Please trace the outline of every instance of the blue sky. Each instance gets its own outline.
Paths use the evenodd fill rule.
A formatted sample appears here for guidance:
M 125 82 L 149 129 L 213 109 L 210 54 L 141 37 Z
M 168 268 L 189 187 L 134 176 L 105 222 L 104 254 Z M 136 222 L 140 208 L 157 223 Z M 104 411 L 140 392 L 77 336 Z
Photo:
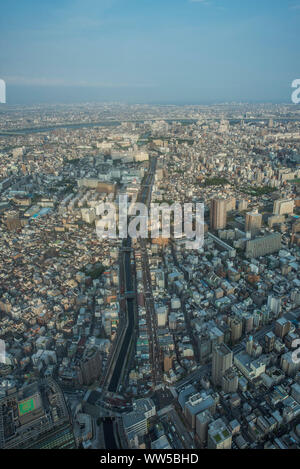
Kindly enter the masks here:
M 1 0 L 0 33 L 0 77 L 7 81 L 7 101 L 12 103 L 41 101 L 58 102 L 69 101 L 107 101 L 196 103 L 226 101 L 290 101 L 292 79 L 300 78 L 300 0 L 58 0 Z

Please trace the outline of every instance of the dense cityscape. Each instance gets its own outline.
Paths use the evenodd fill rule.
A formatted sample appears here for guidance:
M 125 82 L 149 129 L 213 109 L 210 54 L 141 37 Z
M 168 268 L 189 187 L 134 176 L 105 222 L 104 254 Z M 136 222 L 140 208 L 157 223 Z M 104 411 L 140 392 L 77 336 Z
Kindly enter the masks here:
M 293 104 L 146 105 L 98 104 L 7 106 L 0 109 L 0 337 L 3 349 L 0 367 L 0 449 L 52 448 L 177 450 L 222 449 L 294 449 L 300 446 L 300 335 L 300 107 Z M 162 204 L 170 210 L 171 237 L 162 236 L 162 218 L 158 219 L 160 236 L 135 237 L 100 237 L 97 229 L 103 221 L 98 209 L 101 204 L 118 203 L 126 195 L 129 205 L 138 202 L 149 208 L 154 204 Z M 185 237 L 174 237 L 174 219 L 171 215 L 173 203 L 204 204 L 204 241 L 200 248 L 188 249 Z

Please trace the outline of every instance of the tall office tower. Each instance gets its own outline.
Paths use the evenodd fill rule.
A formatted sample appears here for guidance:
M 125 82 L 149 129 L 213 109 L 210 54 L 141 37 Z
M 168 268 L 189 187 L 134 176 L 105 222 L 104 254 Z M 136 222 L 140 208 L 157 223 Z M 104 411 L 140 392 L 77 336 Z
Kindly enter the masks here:
M 245 230 L 246 232 L 250 232 L 253 236 L 254 235 L 260 231 L 262 223 L 262 215 L 256 212 L 248 212 L 246 215 Z
M 241 319 L 237 317 L 233 317 L 230 321 L 231 339 L 231 343 L 234 344 L 235 344 L 238 342 L 242 335 L 243 325 L 242 319 Z
M 293 214 L 294 206 L 294 200 L 290 199 L 280 199 L 274 201 L 273 209 L 273 213 L 276 215 Z
M 217 199 L 213 199 L 211 200 L 210 209 L 210 226 L 211 230 L 214 230 L 223 229 L 226 227 L 227 211 L 227 203 L 225 199 L 219 198 Z
M 231 350 L 226 345 L 222 343 L 222 344 L 218 345 L 213 349 L 212 366 L 212 380 L 215 385 L 221 386 L 223 377 L 227 369 L 228 369 L 232 366 L 233 358 L 233 354 Z

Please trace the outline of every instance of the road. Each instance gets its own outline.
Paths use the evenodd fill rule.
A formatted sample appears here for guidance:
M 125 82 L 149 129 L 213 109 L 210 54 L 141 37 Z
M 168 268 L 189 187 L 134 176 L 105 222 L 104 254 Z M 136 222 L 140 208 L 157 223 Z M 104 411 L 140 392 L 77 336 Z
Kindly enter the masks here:
M 114 423 L 112 419 L 108 418 L 107 417 L 103 423 L 103 429 L 105 445 L 106 449 L 112 449 L 110 450 L 118 449 L 118 446 L 115 439 L 114 430 Z
M 134 289 L 134 274 L 131 262 L 131 257 L 132 247 L 131 238 L 129 237 L 123 241 L 120 266 L 121 276 L 125 281 L 124 295 L 126 299 L 124 325 L 122 321 L 123 330 L 118 331 L 117 344 L 114 350 L 114 354 L 110 363 L 110 369 L 106 376 L 103 387 L 112 393 L 117 393 L 120 386 L 125 381 L 123 377 L 126 371 L 128 351 L 130 351 L 135 332 L 134 322 L 135 306 L 136 297 L 132 293 Z M 139 198 L 139 200 L 149 204 L 156 163 L 156 158 L 151 158 L 149 166 L 149 170 L 144 179 Z M 123 378 L 122 383 L 119 382 Z
M 128 350 L 129 350 L 134 331 L 134 298 L 126 298 L 126 321 L 125 332 L 122 337 L 122 342 L 115 356 L 112 366 L 114 367 L 108 387 L 108 391 L 116 393 L 118 389 L 119 383 L 126 360 L 125 359 Z M 130 257 L 131 253 L 129 249 L 123 253 L 123 266 L 125 273 L 125 293 L 133 291 L 133 284 L 131 262 Z M 131 249 L 131 240 L 129 237 L 123 242 L 123 247 Z
M 152 292 L 151 275 L 149 264 L 149 261 L 147 249 L 147 240 L 143 239 L 139 240 L 141 251 L 141 258 L 143 277 L 144 292 L 146 313 L 147 328 L 148 332 L 150 353 L 149 354 L 151 362 L 152 376 L 152 380 L 154 387 L 158 384 L 162 382 L 162 368 L 161 363 L 160 348 L 157 333 L 157 322 L 154 301 Z M 151 158 L 150 163 L 149 173 L 145 179 L 141 195 L 138 201 L 145 204 L 149 207 L 151 200 L 151 195 L 156 166 L 156 158 Z

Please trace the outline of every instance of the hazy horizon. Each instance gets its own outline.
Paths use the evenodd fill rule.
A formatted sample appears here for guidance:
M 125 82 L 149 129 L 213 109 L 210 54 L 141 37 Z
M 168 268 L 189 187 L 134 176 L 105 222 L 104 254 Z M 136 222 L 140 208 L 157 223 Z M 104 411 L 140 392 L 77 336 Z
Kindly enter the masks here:
M 197 105 L 232 104 L 291 104 L 291 94 L 292 90 L 289 87 L 285 97 L 281 99 L 244 99 L 240 97 L 225 98 L 220 97 L 219 99 L 211 97 L 210 99 L 200 98 L 164 99 L 157 99 L 154 95 L 152 98 L 145 94 L 141 95 L 138 93 L 129 93 L 125 96 L 124 92 L 113 90 L 115 91 L 109 93 L 96 89 L 80 87 L 80 93 L 77 92 L 78 88 L 70 86 L 57 87 L 53 86 L 49 87 L 26 86 L 8 85 L 6 89 L 7 99 L 6 105 L 0 105 L 6 107 L 10 105 L 30 106 L 31 105 L 64 104 L 68 105 L 72 104 L 99 103 L 114 103 L 152 105 L 174 105 L 178 106 L 185 105 Z
M 281 103 L 290 101 L 292 81 L 300 75 L 298 45 L 299 37 L 300 1 L 262 0 L 155 0 L 88 0 L 84 2 L 77 0 L 46 0 L 42 2 L 35 0 L 3 0 L 1 6 L 0 29 L 0 77 L 7 83 L 7 104 L 63 103 L 117 101 L 132 103 L 172 103 L 261 102 Z

